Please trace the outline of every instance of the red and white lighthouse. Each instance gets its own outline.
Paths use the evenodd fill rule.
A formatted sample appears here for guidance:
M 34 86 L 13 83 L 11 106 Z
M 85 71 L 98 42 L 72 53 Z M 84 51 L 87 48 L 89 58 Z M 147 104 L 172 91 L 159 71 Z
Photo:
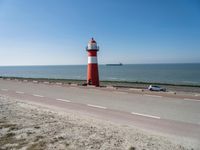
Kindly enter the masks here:
M 97 55 L 97 51 L 99 51 L 99 47 L 97 45 L 96 41 L 92 38 L 88 43 L 88 47 L 87 45 L 86 49 L 88 53 L 88 61 L 87 76 L 87 84 L 90 85 L 99 86 L 99 79 L 98 66 Z

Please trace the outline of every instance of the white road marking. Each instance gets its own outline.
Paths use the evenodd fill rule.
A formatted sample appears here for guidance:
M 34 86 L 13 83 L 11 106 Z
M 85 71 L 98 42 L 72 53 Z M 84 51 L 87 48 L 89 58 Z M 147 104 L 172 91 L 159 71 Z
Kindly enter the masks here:
M 18 94 L 24 94 L 24 92 L 18 91 L 15 92 Z
M 200 94 L 195 94 L 195 96 L 200 96 Z
M 152 95 L 144 94 L 144 96 L 153 97 L 161 98 L 163 96 L 156 95 Z
M 62 83 L 58 82 L 57 81 L 56 85 L 62 85 Z
M 129 89 L 129 90 L 134 91 L 142 91 L 143 89 L 130 88 Z
M 200 100 L 196 99 L 193 99 L 185 98 L 182 100 L 189 101 L 200 101 Z
M 78 84 L 69 84 L 72 86 L 78 86 Z
M 45 84 L 49 84 L 49 82 L 42 82 Z
M 143 114 L 139 113 L 131 112 L 131 114 L 136 115 L 147 117 L 158 119 L 160 119 L 160 117 L 151 115 Z
M 55 99 L 58 101 L 68 102 L 68 103 L 72 101 L 69 100 L 61 99 Z
M 38 83 L 38 81 L 33 81 L 33 83 Z
M 8 89 L 0 89 L 3 91 L 8 91 Z
M 88 104 L 87 105 L 87 106 L 92 107 L 103 109 L 108 109 L 105 107 L 96 105 Z
M 87 85 L 87 87 L 94 88 L 97 86 L 91 85 Z
M 41 97 L 41 98 L 45 96 L 34 94 L 32 95 L 36 97 Z

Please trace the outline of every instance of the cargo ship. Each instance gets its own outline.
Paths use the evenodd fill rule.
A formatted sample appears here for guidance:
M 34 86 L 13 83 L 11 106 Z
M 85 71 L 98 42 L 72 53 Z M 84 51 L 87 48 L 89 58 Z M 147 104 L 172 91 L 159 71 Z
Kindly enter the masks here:
M 122 66 L 124 64 L 121 63 L 117 63 L 119 64 L 106 64 L 106 66 Z

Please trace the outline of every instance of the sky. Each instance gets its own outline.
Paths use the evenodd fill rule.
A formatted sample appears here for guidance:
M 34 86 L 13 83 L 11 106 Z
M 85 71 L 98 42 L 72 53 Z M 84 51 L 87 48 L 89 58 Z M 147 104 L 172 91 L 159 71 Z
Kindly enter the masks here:
M 200 0 L 56 0 L 0 0 L 0 66 L 19 65 L 66 65 L 87 64 L 87 53 L 85 49 L 90 38 L 94 37 L 100 47 L 98 54 L 98 60 L 100 64 L 112 63 L 137 64 L 162 63 L 200 63 Z

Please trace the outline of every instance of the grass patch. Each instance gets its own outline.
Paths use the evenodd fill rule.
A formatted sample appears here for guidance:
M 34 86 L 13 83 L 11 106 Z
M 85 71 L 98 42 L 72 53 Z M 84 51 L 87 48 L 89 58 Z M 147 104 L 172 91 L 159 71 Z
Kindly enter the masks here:
M 101 84 L 107 86 L 105 85 L 110 85 L 110 84 L 114 86 L 121 87 L 136 87 L 134 86 L 135 84 L 142 85 L 149 85 L 151 84 L 167 86 L 172 86 L 189 87 L 200 87 L 200 85 L 198 84 L 194 85 L 196 84 L 182 84 L 168 83 L 154 82 L 150 82 L 134 81 L 113 81 L 107 80 L 103 80 L 102 79 Z M 16 77 L 12 77 L 0 76 L 0 78 L 6 79 L 10 79 L 12 80 L 16 79 L 21 80 L 26 80 L 31 81 L 36 80 L 40 82 L 42 82 L 47 81 L 53 83 L 57 82 L 61 82 L 65 84 L 69 84 L 74 83 L 81 85 L 86 82 L 85 80 L 73 79 L 64 79 L 48 78 L 32 78 Z
M 0 120 L 0 124 L 5 123 L 7 121 L 3 120 Z
M 58 140 L 64 140 L 64 137 L 60 136 L 59 135 Z
M 0 127 L 0 129 L 9 128 L 8 132 L 6 132 L 8 133 L 0 137 L 0 145 L 3 146 L 7 144 L 17 144 L 12 146 L 11 146 L 8 148 L 5 149 L 19 149 L 23 147 L 27 144 L 26 139 L 16 139 L 15 136 L 16 134 L 13 132 L 10 131 L 18 130 L 19 129 L 16 124 L 10 124 L 5 122 L 7 121 L 1 121 L 0 124 L 1 122 Z
M 0 129 L 7 128 L 15 128 L 16 126 L 16 124 L 8 124 L 4 122 L 3 124 L 0 124 Z
M 36 126 L 33 128 L 37 129 L 40 129 L 40 126 Z
M 130 150 L 136 150 L 136 148 L 131 146 L 129 149 Z
M 16 135 L 14 134 L 16 133 L 9 132 L 11 133 L 7 133 L 5 137 L 6 138 L 11 138 Z
M 44 150 L 46 147 L 46 142 L 45 141 L 42 141 L 35 143 L 28 147 L 27 150 Z
M 20 129 L 16 126 L 13 126 L 9 128 L 9 131 L 13 131 L 18 130 Z
M 29 137 L 29 135 L 33 134 L 33 132 L 29 131 L 26 133 Z
M 45 138 L 43 136 L 40 135 L 36 136 L 36 137 L 34 141 L 35 142 L 40 141 L 38 140 Z
M 8 144 L 12 144 L 16 143 L 16 144 L 20 145 L 25 142 L 25 139 L 16 139 L 15 137 L 15 133 L 11 132 L 10 132 L 5 135 L 1 137 L 0 138 L 0 145 L 2 146 Z
M 65 145 L 67 147 L 71 146 L 70 145 L 70 144 L 66 142 Z
M 12 131 L 19 130 L 19 129 L 16 124 L 10 124 L 3 122 L 5 123 L 0 124 L 0 129 L 9 128 L 8 132 L 9 131 Z

